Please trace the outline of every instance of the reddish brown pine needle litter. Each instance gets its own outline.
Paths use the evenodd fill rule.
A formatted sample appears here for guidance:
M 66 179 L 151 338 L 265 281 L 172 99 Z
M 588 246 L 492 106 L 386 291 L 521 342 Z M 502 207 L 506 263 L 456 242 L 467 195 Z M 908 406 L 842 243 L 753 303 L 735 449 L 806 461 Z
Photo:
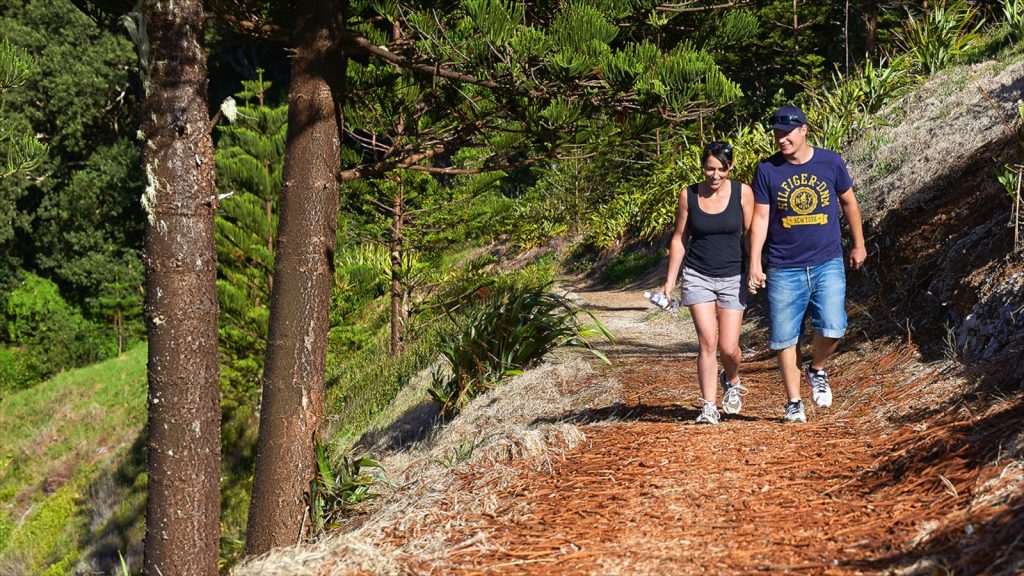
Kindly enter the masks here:
M 968 406 L 968 400 L 948 402 L 965 385 L 941 365 L 920 365 L 913 344 L 895 339 L 865 340 L 838 354 L 831 368 L 835 401 L 831 409 L 815 408 L 807 398 L 808 424 L 782 424 L 784 398 L 774 359 L 764 351 L 743 366 L 744 385 L 749 389 L 741 416 L 724 415 L 720 426 L 697 426 L 695 361 L 691 355 L 648 355 L 610 351 L 623 402 L 612 409 L 567 415 L 566 420 L 579 424 L 587 440 L 542 471 L 524 462 L 514 474 L 502 479 L 470 464 L 457 476 L 464 492 L 486 494 L 501 504 L 490 514 L 445 510 L 447 550 L 443 558 L 406 558 L 411 574 L 729 574 L 768 573 L 846 574 L 1011 573 L 1021 565 L 1024 504 L 1020 496 L 1020 469 L 1010 475 L 998 452 L 1019 433 L 1024 417 L 1024 401 L 1019 395 Z M 395 546 L 427 526 L 411 526 L 388 531 Z

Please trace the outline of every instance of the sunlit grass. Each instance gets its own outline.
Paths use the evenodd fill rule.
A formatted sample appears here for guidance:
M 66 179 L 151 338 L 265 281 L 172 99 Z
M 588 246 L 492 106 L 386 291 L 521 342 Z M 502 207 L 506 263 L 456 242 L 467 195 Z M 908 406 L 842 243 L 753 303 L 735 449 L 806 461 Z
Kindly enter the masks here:
M 115 469 L 120 465 L 144 426 L 146 418 L 146 377 L 147 347 L 143 344 L 118 357 L 87 367 L 62 373 L 31 388 L 11 394 L 0 401 L 0 477 L 0 558 L 7 558 L 16 550 L 19 560 L 33 570 L 53 564 L 70 563 L 79 554 L 78 541 L 89 528 L 90 488 L 99 478 L 99 471 Z

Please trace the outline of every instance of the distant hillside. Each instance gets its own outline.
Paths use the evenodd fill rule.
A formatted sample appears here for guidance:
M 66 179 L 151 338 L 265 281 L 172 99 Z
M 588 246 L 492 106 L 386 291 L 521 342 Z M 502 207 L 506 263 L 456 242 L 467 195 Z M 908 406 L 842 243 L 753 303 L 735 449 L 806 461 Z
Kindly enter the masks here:
M 146 376 L 147 346 L 140 345 L 119 357 L 59 375 L 32 388 L 5 397 L 0 404 L 0 548 L 0 574 L 65 574 L 95 571 L 109 574 L 117 564 L 119 551 L 127 557 L 141 553 L 145 479 L 142 452 L 146 410 Z

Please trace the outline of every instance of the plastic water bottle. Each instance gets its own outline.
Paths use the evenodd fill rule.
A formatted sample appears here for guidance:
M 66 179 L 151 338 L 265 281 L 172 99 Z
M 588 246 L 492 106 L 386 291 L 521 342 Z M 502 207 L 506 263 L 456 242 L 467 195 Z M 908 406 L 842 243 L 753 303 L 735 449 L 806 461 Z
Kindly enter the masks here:
M 659 292 L 652 292 L 646 291 L 643 295 L 650 303 L 664 310 L 672 312 L 678 310 L 679 304 L 678 302 L 669 298 L 666 294 Z

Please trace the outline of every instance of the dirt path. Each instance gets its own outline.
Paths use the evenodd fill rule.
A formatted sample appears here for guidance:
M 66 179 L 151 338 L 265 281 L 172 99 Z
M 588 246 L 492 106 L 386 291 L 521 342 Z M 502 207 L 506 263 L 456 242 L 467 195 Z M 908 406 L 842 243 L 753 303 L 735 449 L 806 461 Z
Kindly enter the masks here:
M 880 305 L 850 303 L 851 327 L 830 367 L 835 400 L 831 410 L 808 408 L 808 424 L 782 424 L 783 397 L 772 354 L 764 348 L 765 333 L 755 320 L 744 326 L 745 361 L 741 373 L 749 390 L 741 415 L 726 417 L 719 426 L 695 425 L 697 393 L 693 328 L 688 318 L 651 310 L 639 291 L 581 292 L 576 296 L 618 336 L 617 344 L 604 346 L 612 367 L 568 353 L 476 398 L 458 417 L 424 439 L 391 453 L 384 460 L 391 488 L 345 530 L 313 547 L 272 555 L 235 571 L 238 576 L 464 575 L 491 574 L 549 575 L 774 574 L 1024 574 L 1024 393 L 984 396 L 963 367 L 948 361 L 924 361 L 908 335 L 888 326 Z
M 836 398 L 832 409 L 816 409 L 809 403 L 807 425 L 782 425 L 783 393 L 773 358 L 763 350 L 749 350 L 741 373 L 749 390 L 741 416 L 727 416 L 719 426 L 695 425 L 697 393 L 693 329 L 688 318 L 652 311 L 638 292 L 585 292 L 577 295 L 618 337 L 617 345 L 604 347 L 614 365 L 606 375 L 621 381 L 619 405 L 565 416 L 580 425 L 587 440 L 544 471 L 524 467 L 516 475 L 480 488 L 501 503 L 493 513 L 450 524 L 473 530 L 450 529 L 447 541 L 485 543 L 449 551 L 444 572 L 463 574 L 655 574 L 800 572 L 818 574 L 888 573 L 916 560 L 900 552 L 917 536 L 930 512 L 954 505 L 956 489 L 931 476 L 909 498 L 898 497 L 864 476 L 866 470 L 882 468 L 891 449 L 878 413 L 887 401 L 874 381 L 886 376 L 890 381 L 911 352 L 909 347 L 895 348 L 878 343 L 871 358 L 853 349 L 837 360 L 832 379 Z M 413 571 L 438 573 L 436 564 L 424 563 Z M 466 474 L 463 482 L 479 482 L 481 478 Z M 567 386 L 588 386 L 584 380 Z

